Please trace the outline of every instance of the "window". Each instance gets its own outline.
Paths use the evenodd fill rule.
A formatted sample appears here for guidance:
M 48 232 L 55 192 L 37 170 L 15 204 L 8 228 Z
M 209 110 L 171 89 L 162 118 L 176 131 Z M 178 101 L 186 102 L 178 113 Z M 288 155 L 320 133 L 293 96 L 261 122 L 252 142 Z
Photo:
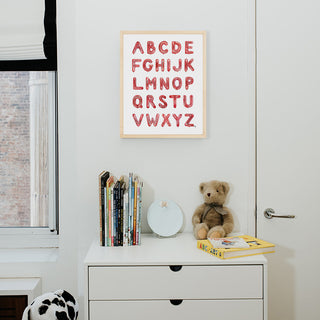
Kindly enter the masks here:
M 1 241 L 0 246 L 20 246 L 18 237 L 13 240 L 14 235 L 23 235 L 23 246 L 56 246 L 57 238 L 52 236 L 58 234 L 57 207 L 57 140 L 56 71 L 1 71 L 0 76 L 0 135 L 1 139 L 0 152 L 0 228 Z
M 25 2 L 18 0 L 6 0 L 0 7 L 0 65 L 0 215 L 0 247 L 56 247 L 58 239 L 58 207 L 57 203 L 58 199 L 57 122 L 56 82 L 57 64 L 56 5 L 56 0 L 33 0 Z

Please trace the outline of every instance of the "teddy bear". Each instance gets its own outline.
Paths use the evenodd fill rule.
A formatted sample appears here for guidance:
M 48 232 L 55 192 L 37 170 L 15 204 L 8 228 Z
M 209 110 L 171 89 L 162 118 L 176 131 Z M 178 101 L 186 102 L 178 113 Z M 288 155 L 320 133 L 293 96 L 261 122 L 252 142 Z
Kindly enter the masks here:
M 201 183 L 199 187 L 200 191 L 203 195 L 204 203 L 197 207 L 193 215 L 192 220 L 195 239 L 202 240 L 208 238 L 219 238 L 224 237 L 233 231 L 234 226 L 234 222 L 232 214 L 224 205 L 226 198 L 230 188 L 228 183 L 215 180 Z

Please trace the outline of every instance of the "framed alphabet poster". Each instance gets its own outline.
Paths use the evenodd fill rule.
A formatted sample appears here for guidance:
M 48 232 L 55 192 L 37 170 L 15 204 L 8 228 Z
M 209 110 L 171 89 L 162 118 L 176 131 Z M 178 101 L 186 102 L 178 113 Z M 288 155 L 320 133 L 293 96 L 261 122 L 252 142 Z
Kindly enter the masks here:
M 202 138 L 206 136 L 206 35 L 203 31 L 178 32 L 172 31 L 168 32 L 142 31 L 121 31 L 121 88 L 120 137 L 125 138 Z

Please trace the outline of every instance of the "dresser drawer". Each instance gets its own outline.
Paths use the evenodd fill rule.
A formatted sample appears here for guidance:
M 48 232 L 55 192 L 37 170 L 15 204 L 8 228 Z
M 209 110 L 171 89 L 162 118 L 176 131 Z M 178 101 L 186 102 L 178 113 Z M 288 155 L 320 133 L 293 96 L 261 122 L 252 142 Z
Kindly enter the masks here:
M 125 300 L 182 299 L 261 299 L 263 295 L 262 281 L 263 277 L 263 267 L 260 265 L 223 265 L 219 266 L 184 266 L 178 271 L 174 272 L 168 266 L 106 267 L 89 267 L 89 300 Z
M 186 320 L 192 320 L 200 318 L 204 319 L 243 320 L 263 320 L 263 304 L 262 300 L 184 300 L 180 305 L 172 305 L 169 300 L 160 300 L 158 301 L 90 301 L 90 319 L 95 320 L 115 319 L 120 320 L 134 319 L 173 320 L 181 319 Z

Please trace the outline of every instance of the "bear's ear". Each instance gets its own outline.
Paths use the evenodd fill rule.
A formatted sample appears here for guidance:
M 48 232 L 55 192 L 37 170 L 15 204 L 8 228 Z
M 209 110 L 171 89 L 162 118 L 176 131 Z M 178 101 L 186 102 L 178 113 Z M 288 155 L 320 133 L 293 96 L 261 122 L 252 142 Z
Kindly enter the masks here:
M 221 182 L 221 189 L 222 189 L 224 194 L 227 194 L 228 193 L 230 188 L 228 183 L 226 182 Z
M 201 193 L 203 193 L 205 185 L 205 183 L 202 183 L 199 185 L 199 189 Z

